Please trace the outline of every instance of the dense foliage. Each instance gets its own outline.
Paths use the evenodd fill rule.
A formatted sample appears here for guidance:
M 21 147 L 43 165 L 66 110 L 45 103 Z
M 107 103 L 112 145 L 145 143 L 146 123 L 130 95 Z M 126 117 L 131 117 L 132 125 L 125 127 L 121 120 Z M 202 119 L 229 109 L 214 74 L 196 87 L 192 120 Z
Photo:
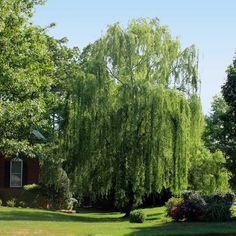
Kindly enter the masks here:
M 235 103 L 236 97 L 236 60 L 234 60 L 232 65 L 230 65 L 227 71 L 227 79 L 225 83 L 222 87 L 222 96 L 218 96 L 214 98 L 212 105 L 212 111 L 210 115 L 206 119 L 207 123 L 206 130 L 203 137 L 208 148 L 213 151 L 220 150 L 224 153 L 226 161 L 226 165 L 228 169 L 232 174 L 231 184 L 234 189 L 236 185 L 236 167 L 235 163 L 236 153 L 236 114 L 236 107 Z
M 197 94 L 199 82 L 197 76 L 197 54 L 194 47 L 181 50 L 179 40 L 171 38 L 167 28 L 160 25 L 158 20 L 150 20 L 140 19 L 129 24 L 127 29 L 123 29 L 117 24 L 110 26 L 104 36 L 93 44 L 89 45 L 82 53 L 80 65 L 84 73 L 76 79 L 67 105 L 68 111 L 66 123 L 64 149 L 67 161 L 66 168 L 74 185 L 74 189 L 78 194 L 91 196 L 95 198 L 105 196 L 111 192 L 114 193 L 116 204 L 120 208 L 125 207 L 131 210 L 131 206 L 139 204 L 145 194 L 158 193 L 164 188 L 170 188 L 173 193 L 177 193 L 187 188 L 188 184 L 187 178 L 188 174 L 189 157 L 195 153 L 201 137 L 202 123 L 202 117 L 200 101 Z
M 234 194 L 228 193 L 224 195 L 220 194 L 216 194 L 211 196 L 203 195 L 198 192 L 191 191 L 187 191 L 182 194 L 181 198 L 172 198 L 166 203 L 167 211 L 167 215 L 173 219 L 177 221 L 194 221 L 198 220 L 203 221 L 220 221 L 218 222 L 230 220 L 231 216 L 231 209 L 234 198 Z
M 187 191 L 182 194 L 181 198 L 170 198 L 166 204 L 167 208 L 167 215 L 171 217 L 173 219 L 177 221 L 190 220 L 190 221 L 201 220 L 203 219 L 206 203 L 202 196 L 201 196 L 199 192 Z
M 232 65 L 228 68 L 227 75 L 227 80 L 225 84 L 223 85 L 222 89 L 222 93 L 225 101 L 228 106 L 228 109 L 223 117 L 224 127 L 225 138 L 226 140 L 225 152 L 227 156 L 227 163 L 229 170 L 233 173 L 232 184 L 235 188 L 236 184 L 236 59 L 235 59 Z
M 141 210 L 134 210 L 130 212 L 130 215 L 129 219 L 131 223 L 143 223 L 145 221 L 146 217 L 145 213 Z
M 207 206 L 206 210 L 205 211 L 205 217 L 207 221 L 225 221 L 230 220 L 231 216 L 231 212 L 232 204 L 234 200 L 235 195 L 231 193 L 227 193 L 229 194 L 223 195 L 219 194 L 212 197 L 206 198 Z
M 71 207 L 70 204 L 71 203 L 70 200 L 72 196 L 70 190 L 70 181 L 65 171 L 61 169 L 61 170 L 57 176 L 58 176 L 58 180 L 51 184 L 49 184 L 47 183 L 41 186 L 41 190 L 40 193 L 47 199 L 48 203 L 48 208 L 57 209 L 68 209 Z
M 183 198 L 179 197 L 180 198 L 172 197 L 166 202 L 165 207 L 166 205 L 166 211 L 168 216 L 176 220 L 177 220 L 181 219 L 182 215 L 181 217 L 181 206 L 182 206 L 184 202 Z
M 225 154 L 226 149 L 227 145 L 226 134 L 224 128 L 224 118 L 225 114 L 228 110 L 228 107 L 222 95 L 221 94 L 219 95 L 214 97 L 213 100 L 211 107 L 211 111 L 209 115 L 207 116 L 206 117 L 206 126 L 203 135 L 204 142 L 207 148 L 213 152 L 220 150 Z
M 70 50 L 66 45 L 66 39 L 57 40 L 47 34 L 47 29 L 54 25 L 45 28 L 34 26 L 29 22 L 36 4 L 41 4 L 45 1 L 37 0 L 5 0 L 0 2 L 0 94 L 0 153 L 11 159 L 16 155 L 23 158 L 38 157 L 42 166 L 41 183 L 51 189 L 54 185 L 54 190 L 53 194 L 58 193 L 57 197 L 50 195 L 56 205 L 55 197 L 65 205 L 67 201 L 58 197 L 64 194 L 70 194 L 69 190 L 62 186 L 67 181 L 62 177 L 61 162 L 61 157 L 58 153 L 58 141 L 60 134 L 64 114 L 62 108 L 64 107 L 68 83 L 70 79 L 68 75 L 72 76 L 77 59 L 78 51 L 76 48 Z
M 1 27 L 0 34 L 0 62 L 1 60 L 0 71 L 1 80 L 0 87 L 0 120 L 1 124 L 0 129 L 0 147 L 2 152 L 9 155 L 13 154 L 26 153 L 31 156 L 34 155 L 33 149 L 29 142 L 33 129 L 36 129 L 48 126 L 45 115 L 48 104 L 52 97 L 50 89 L 53 84 L 53 62 L 48 50 L 48 46 L 50 39 L 45 33 L 44 29 L 33 26 L 29 24 L 29 18 L 32 14 L 34 3 L 41 2 L 32 0 L 24 1 L 7 1 L 1 1 L 1 17 L 0 23 Z
M 231 187 L 230 186 L 229 181 L 231 177 L 231 173 L 227 170 L 226 165 L 226 160 L 221 151 L 216 151 L 212 153 L 209 150 L 202 146 L 198 150 L 196 154 L 191 161 L 191 165 L 189 171 L 189 188 L 193 190 L 199 190 L 207 195 L 213 195 L 217 193 L 221 193 L 224 194 L 230 191 Z
M 10 157 L 13 155 L 25 155 L 33 157 L 37 154 L 41 154 L 44 151 L 42 143 L 54 141 L 58 134 L 55 129 L 61 120 L 61 112 L 66 92 L 66 85 L 69 75 L 74 68 L 73 63 L 76 59 L 77 49 L 70 49 L 65 46 L 65 39 L 57 40 L 45 33 L 50 26 L 45 28 L 33 26 L 30 20 L 35 4 L 41 4 L 45 1 L 39 0 L 26 0 L 22 1 L 14 0 L 5 0 L 0 3 L 1 14 L 0 21 L 0 76 L 1 80 L 0 87 L 0 146 L 1 152 Z M 45 136 L 36 135 L 40 133 Z

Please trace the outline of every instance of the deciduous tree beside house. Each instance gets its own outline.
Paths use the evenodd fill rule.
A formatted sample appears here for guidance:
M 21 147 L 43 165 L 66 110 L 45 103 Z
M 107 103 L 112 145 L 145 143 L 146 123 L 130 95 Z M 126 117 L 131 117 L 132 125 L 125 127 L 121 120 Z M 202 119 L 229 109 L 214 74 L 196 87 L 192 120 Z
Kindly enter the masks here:
M 51 26 L 45 28 L 34 26 L 30 21 L 35 5 L 45 2 L 40 0 L 26 0 L 22 1 L 14 0 L 5 0 L 0 2 L 1 15 L 0 20 L 0 97 L 0 140 L 1 166 L 1 187 L 6 186 L 11 186 L 22 187 L 22 185 L 38 181 L 39 175 L 39 159 L 43 163 L 43 156 L 51 157 L 48 152 L 51 151 L 47 146 L 53 146 L 57 140 L 60 132 L 61 113 L 65 98 L 68 75 L 71 71 L 76 60 L 77 49 L 69 49 L 66 45 L 66 39 L 57 40 L 50 36 L 46 32 Z M 10 183 L 12 178 L 16 178 L 17 184 Z M 33 178 L 35 172 L 38 177 Z M 32 167 L 33 163 L 38 166 Z M 67 68 L 69 64 L 71 69 Z

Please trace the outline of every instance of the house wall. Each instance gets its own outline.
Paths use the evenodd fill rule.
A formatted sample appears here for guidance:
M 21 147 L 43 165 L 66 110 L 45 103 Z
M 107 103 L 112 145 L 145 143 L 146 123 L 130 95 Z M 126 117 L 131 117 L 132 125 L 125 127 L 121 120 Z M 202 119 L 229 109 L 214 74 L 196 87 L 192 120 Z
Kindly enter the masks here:
M 9 188 L 3 187 L 5 188 L 0 188 L 0 199 L 3 200 L 3 201 L 5 205 L 6 201 L 14 198 L 17 199 L 21 196 L 24 191 L 22 188 Z
M 39 175 L 40 169 L 38 160 L 32 159 L 27 161 L 27 184 L 38 183 L 39 179 Z
M 25 160 L 23 166 L 23 185 L 35 183 L 38 183 L 39 179 L 39 171 L 40 173 L 39 161 L 36 159 L 27 159 L 29 160 Z M 10 182 L 9 184 L 8 181 L 9 183 L 9 175 L 7 180 L 6 177 L 6 169 L 10 172 L 9 168 L 10 167 L 6 168 L 6 160 L 0 153 L 0 188 L 4 188 L 9 187 Z
M 0 155 L 0 188 L 3 188 L 4 186 L 4 185 L 5 181 L 4 183 L 5 177 L 5 160 L 1 154 Z

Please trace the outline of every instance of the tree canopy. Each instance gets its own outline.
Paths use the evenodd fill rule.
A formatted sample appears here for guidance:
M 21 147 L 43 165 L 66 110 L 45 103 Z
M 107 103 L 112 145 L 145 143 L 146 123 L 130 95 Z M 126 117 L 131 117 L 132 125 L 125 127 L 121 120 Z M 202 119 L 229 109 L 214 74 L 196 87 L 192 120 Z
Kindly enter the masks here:
M 236 184 L 236 59 L 234 59 L 233 63 L 229 67 L 227 71 L 227 79 L 226 83 L 222 86 L 222 93 L 225 101 L 228 106 L 228 108 L 225 114 L 222 118 L 224 123 L 224 129 L 225 137 L 227 142 L 225 148 L 225 152 L 228 158 L 227 157 L 227 162 L 229 170 L 233 173 L 232 183 L 235 188 Z
M 197 68 L 198 61 L 197 52 L 193 46 L 182 50 L 178 39 L 172 39 L 167 27 L 160 25 L 157 19 L 151 20 L 142 19 L 131 21 L 126 29 L 122 29 L 119 24 L 109 26 L 106 34 L 94 43 L 85 48 L 80 58 L 80 65 L 84 74 L 75 79 L 68 103 L 67 125 L 65 131 L 64 148 L 67 161 L 66 166 L 68 172 L 73 180 L 75 190 L 78 194 L 89 195 L 95 198 L 113 193 L 117 206 L 124 207 L 140 203 L 145 194 L 158 193 L 164 188 L 169 189 L 174 193 L 178 193 L 182 190 L 187 188 L 188 170 L 189 162 L 200 139 L 203 122 L 200 101 L 198 94 L 199 82 Z
M 233 63 L 229 67 L 227 71 L 227 79 L 225 83 L 222 87 L 222 95 L 215 98 L 212 104 L 212 112 L 207 118 L 207 127 L 205 132 L 204 137 L 206 144 L 212 151 L 220 150 L 225 154 L 227 168 L 231 171 L 232 175 L 231 184 L 235 189 L 236 183 L 236 167 L 235 163 L 236 159 L 236 106 L 235 102 L 236 100 L 236 60 L 234 59 Z
M 46 136 L 49 141 L 54 132 L 53 125 L 53 115 L 57 108 L 57 115 L 61 114 L 58 111 L 64 84 L 66 67 L 71 62 L 70 58 L 74 57 L 72 50 L 65 47 L 64 40 L 57 40 L 49 36 L 46 32 L 47 28 L 33 26 L 30 21 L 35 4 L 42 4 L 44 1 L 28 0 L 21 1 L 15 0 L 5 0 L 0 3 L 1 14 L 0 23 L 0 77 L 1 81 L 0 86 L 0 134 L 0 146 L 1 152 L 8 156 L 24 153 L 28 156 L 35 156 L 36 152 L 41 153 L 42 145 L 38 145 L 39 140 L 35 140 L 34 133 L 39 131 Z

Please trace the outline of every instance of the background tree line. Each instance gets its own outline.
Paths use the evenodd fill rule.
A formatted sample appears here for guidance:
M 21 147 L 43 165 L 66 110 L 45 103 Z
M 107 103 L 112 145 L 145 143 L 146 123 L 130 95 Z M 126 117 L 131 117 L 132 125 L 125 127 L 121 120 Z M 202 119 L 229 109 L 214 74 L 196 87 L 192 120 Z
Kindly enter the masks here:
M 211 151 L 221 150 L 224 154 L 225 159 L 227 167 L 230 171 L 232 173 L 232 177 L 230 181 L 232 187 L 235 188 L 236 184 L 236 147 L 236 59 L 234 59 L 232 64 L 228 68 L 226 72 L 227 73 L 227 77 L 219 95 L 215 96 L 212 103 L 212 109 L 210 114 L 206 118 L 206 127 L 205 132 L 203 137 L 206 145 Z

